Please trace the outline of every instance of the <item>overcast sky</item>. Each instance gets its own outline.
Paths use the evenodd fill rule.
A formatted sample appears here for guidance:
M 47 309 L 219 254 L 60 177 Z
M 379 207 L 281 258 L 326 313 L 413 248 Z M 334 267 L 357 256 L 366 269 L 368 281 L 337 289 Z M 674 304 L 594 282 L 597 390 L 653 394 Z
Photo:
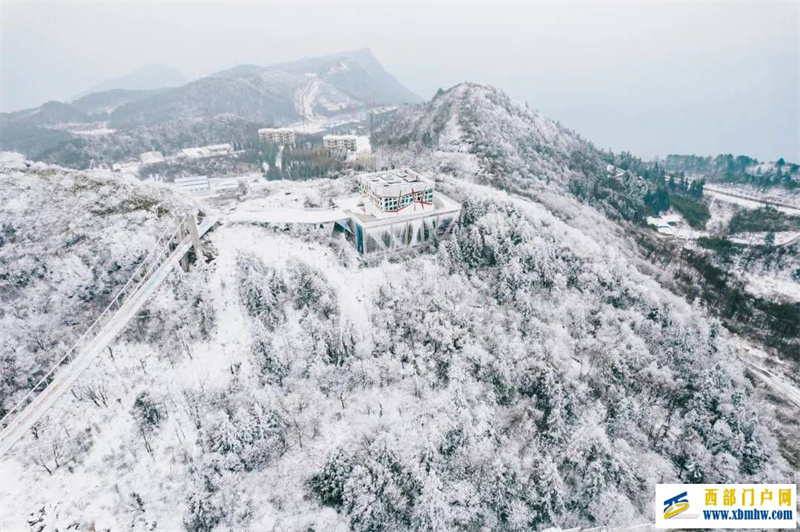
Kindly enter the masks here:
M 35 106 L 50 99 L 67 100 L 96 84 L 154 62 L 171 65 L 191 79 L 241 63 L 267 64 L 368 46 L 388 70 L 413 91 L 428 99 L 437 89 L 467 80 L 492 84 L 572 128 L 601 147 L 629 150 L 644 157 L 674 153 L 745 153 L 765 160 L 781 157 L 800 162 L 800 8 L 796 2 L 698 2 L 452 3 L 172 3 L 2 3 L 0 106 L 5 111 Z

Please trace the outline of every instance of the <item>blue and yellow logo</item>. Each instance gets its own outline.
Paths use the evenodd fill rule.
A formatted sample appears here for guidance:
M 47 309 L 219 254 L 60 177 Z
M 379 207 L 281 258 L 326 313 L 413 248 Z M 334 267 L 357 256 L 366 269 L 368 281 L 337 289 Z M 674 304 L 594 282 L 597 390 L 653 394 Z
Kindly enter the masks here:
M 688 509 L 689 505 L 687 497 L 687 492 L 683 492 L 678 495 L 664 501 L 665 508 L 664 509 L 664 518 L 667 519 L 671 518 L 683 512 Z

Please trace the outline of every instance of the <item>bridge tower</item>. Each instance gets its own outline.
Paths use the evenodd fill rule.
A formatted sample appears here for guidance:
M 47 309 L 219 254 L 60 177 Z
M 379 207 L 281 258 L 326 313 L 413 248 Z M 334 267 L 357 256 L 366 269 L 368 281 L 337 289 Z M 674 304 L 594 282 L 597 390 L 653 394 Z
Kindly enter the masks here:
M 194 252 L 195 250 L 196 259 L 199 260 L 203 258 L 203 251 L 201 242 L 199 236 L 195 216 L 190 214 L 179 221 L 179 238 L 181 241 L 188 236 L 191 236 Z M 184 272 L 189 272 L 189 258 L 188 253 L 182 257 L 180 263 Z

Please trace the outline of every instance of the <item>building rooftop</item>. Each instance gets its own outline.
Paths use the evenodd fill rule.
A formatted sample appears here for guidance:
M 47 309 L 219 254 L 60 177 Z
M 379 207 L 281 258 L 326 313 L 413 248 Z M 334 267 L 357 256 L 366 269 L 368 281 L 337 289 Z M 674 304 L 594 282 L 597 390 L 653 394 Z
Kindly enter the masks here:
M 374 194 L 381 197 L 397 197 L 434 188 L 434 182 L 431 180 L 409 169 L 403 169 L 399 170 L 392 170 L 360 175 L 360 182 Z

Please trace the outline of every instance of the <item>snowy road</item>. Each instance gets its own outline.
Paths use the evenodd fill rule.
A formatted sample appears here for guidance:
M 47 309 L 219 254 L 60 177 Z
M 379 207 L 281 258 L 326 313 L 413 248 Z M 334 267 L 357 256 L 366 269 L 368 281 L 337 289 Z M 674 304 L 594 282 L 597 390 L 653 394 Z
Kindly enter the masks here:
M 705 185 L 703 191 L 710 196 L 751 208 L 755 208 L 765 206 L 769 206 L 787 214 L 796 215 L 800 215 L 800 207 L 784 203 L 761 199 L 755 196 L 746 195 L 712 186 Z
M 761 349 L 748 343 L 743 343 L 747 356 L 739 355 L 739 359 L 747 365 L 765 384 L 771 388 L 776 395 L 800 407 L 800 387 L 780 373 L 791 373 L 793 370 L 784 363 L 778 359 L 774 359 Z M 775 368 L 769 369 L 766 367 L 767 363 L 775 364 Z M 776 368 L 783 366 L 782 371 Z
M 231 223 L 307 223 L 311 224 L 318 223 L 330 223 L 349 218 L 345 212 L 338 209 L 319 210 L 309 209 L 297 209 L 278 207 L 257 211 L 238 211 L 226 217 L 225 221 Z
M 313 80 L 301 89 L 296 92 L 294 97 L 296 111 L 302 116 L 305 123 L 313 123 L 318 122 L 313 111 L 314 101 L 318 92 L 320 80 L 318 78 L 314 78 Z

